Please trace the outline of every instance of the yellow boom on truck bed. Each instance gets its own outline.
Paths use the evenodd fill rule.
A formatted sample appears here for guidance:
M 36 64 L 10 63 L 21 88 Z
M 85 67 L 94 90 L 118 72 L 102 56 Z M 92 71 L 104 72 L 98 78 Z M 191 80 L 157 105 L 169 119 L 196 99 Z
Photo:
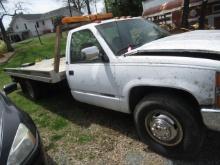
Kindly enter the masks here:
M 104 14 L 97 14 L 89 15 L 81 16 L 65 17 L 62 19 L 62 23 L 65 24 L 72 23 L 87 22 L 99 20 L 103 20 L 113 18 L 113 14 L 111 13 L 106 13 Z

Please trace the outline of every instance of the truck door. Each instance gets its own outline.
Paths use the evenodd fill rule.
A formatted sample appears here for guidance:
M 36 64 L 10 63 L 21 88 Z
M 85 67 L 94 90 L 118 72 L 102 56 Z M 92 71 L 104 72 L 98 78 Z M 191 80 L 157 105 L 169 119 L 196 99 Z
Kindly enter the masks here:
M 69 65 L 67 65 L 67 78 L 69 85 L 71 89 L 71 92 L 75 99 L 83 102 L 116 110 L 119 110 L 119 99 L 117 93 L 117 86 L 115 82 L 115 75 L 114 66 L 109 62 L 104 62 L 101 57 L 101 56 L 105 55 L 107 57 L 104 51 L 96 38 L 90 30 L 86 29 L 86 30 L 77 31 L 72 34 L 71 42 L 70 44 Z M 86 58 L 84 53 L 83 55 L 83 50 L 87 49 L 88 50 L 95 47 L 99 49 L 99 54 L 94 56 L 91 58 Z

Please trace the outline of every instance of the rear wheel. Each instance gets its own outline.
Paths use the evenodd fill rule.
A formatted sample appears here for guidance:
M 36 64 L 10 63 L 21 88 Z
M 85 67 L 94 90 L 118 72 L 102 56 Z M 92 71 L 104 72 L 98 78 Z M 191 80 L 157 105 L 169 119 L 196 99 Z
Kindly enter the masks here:
M 203 142 L 205 136 L 205 130 L 203 125 L 199 116 L 191 106 L 178 98 L 173 96 L 168 96 L 164 94 L 153 94 L 155 95 L 146 96 L 143 100 L 139 102 L 135 109 L 134 114 L 134 118 L 136 127 L 139 135 L 142 140 L 146 143 L 156 152 L 162 155 L 167 157 L 179 159 L 186 158 L 192 158 L 196 154 L 197 154 Z
M 24 94 L 28 97 L 33 100 L 36 100 L 40 98 L 40 91 L 41 93 L 39 85 L 37 82 L 30 80 L 23 80 L 19 82 L 19 83 Z

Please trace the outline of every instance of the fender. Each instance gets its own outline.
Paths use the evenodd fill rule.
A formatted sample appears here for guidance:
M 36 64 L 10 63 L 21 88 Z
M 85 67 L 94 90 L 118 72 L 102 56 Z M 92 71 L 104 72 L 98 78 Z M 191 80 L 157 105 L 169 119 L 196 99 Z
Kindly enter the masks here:
M 185 92 L 190 94 L 195 97 L 195 98 L 199 104 L 200 105 L 213 105 L 215 102 L 215 86 L 213 85 L 215 81 L 215 74 L 213 71 L 209 70 L 197 70 L 193 69 L 192 72 L 189 72 L 188 77 L 184 74 L 181 74 L 169 76 L 161 78 L 161 76 L 149 76 L 149 78 L 143 78 L 139 77 L 135 79 L 131 80 L 124 85 L 122 89 L 122 94 L 121 105 L 122 110 L 126 112 L 126 113 L 130 113 L 129 103 L 129 99 L 131 90 L 135 87 L 143 86 L 148 87 L 160 87 L 178 90 L 185 91 Z M 184 68 L 181 72 L 176 72 L 179 73 L 183 73 Z M 198 77 L 192 75 L 196 75 L 197 73 Z M 200 77 L 200 79 L 197 78 Z

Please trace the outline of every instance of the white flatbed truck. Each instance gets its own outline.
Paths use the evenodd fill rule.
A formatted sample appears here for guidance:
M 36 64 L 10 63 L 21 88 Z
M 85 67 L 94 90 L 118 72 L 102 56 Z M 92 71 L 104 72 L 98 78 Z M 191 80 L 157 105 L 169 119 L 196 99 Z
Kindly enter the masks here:
M 203 142 L 207 128 L 214 130 L 220 131 L 220 31 L 216 30 L 205 31 L 196 31 L 175 35 L 171 35 L 156 25 L 141 18 L 123 18 L 94 22 L 77 28 L 70 31 L 67 38 L 66 49 L 66 58 L 61 59 L 59 64 L 59 59 L 55 57 L 55 62 L 48 60 L 40 62 L 35 65 L 19 68 L 6 68 L 5 71 L 16 81 L 20 83 L 23 91 L 28 93 L 31 98 L 35 98 L 40 90 L 39 86 L 54 84 L 67 80 L 69 89 L 76 100 L 86 103 L 122 112 L 132 114 L 138 134 L 143 141 L 148 144 L 155 151 L 165 156 L 179 159 L 193 157 L 199 150 Z

